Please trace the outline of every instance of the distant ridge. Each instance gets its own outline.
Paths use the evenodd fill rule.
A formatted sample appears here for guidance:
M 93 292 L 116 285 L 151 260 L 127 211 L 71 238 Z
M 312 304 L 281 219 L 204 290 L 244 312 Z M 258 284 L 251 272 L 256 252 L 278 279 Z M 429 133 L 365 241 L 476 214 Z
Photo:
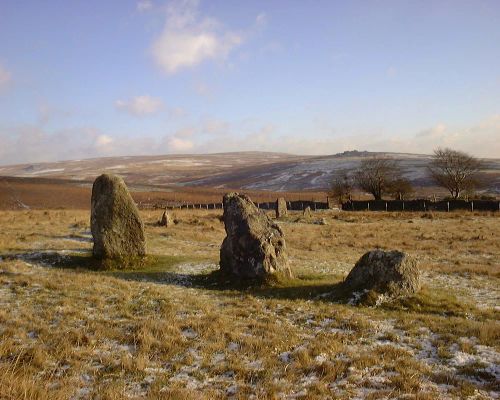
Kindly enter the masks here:
M 283 191 L 310 190 L 325 190 L 329 188 L 334 174 L 341 169 L 352 169 L 357 167 L 363 158 L 375 155 L 386 155 L 398 161 L 414 185 L 424 187 L 432 185 L 426 173 L 431 155 L 400 153 L 376 152 L 349 150 L 338 154 L 318 156 L 295 155 L 275 152 L 260 152 L 256 151 L 204 154 L 106 157 L 100 158 L 41 163 L 32 163 L 8 166 L 0 166 L 0 176 L 61 179 L 81 184 L 87 184 L 104 172 L 119 174 L 130 184 L 144 186 L 164 187 L 173 186 L 203 186 L 207 187 Z M 487 164 L 493 191 L 500 192 L 500 159 L 488 159 Z

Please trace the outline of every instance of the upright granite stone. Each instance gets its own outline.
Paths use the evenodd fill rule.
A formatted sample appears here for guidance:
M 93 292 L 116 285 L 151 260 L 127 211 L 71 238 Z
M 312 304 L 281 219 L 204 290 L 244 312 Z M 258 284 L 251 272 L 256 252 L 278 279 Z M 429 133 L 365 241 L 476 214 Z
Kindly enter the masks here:
M 310 206 L 307 206 L 303 211 L 303 217 L 307 218 L 311 218 L 312 216 L 312 212 Z
M 172 224 L 172 219 L 170 215 L 167 210 L 168 209 L 165 209 L 160 220 L 159 222 L 158 220 L 158 225 L 168 227 Z
M 123 180 L 118 176 L 107 174 L 103 174 L 96 179 L 93 185 L 91 201 L 91 230 L 94 242 L 93 251 L 94 257 L 101 259 L 118 259 L 125 260 L 136 257 L 143 257 L 146 253 L 144 226 L 137 208 Z
M 223 218 L 227 235 L 222 244 L 220 251 L 220 267 L 222 272 L 232 277 L 243 280 L 248 279 L 261 279 L 276 274 L 281 274 L 290 277 L 291 273 L 288 263 L 286 252 L 286 245 L 284 235 L 280 227 L 269 218 L 265 213 L 261 212 L 247 196 L 236 193 L 225 194 L 223 201 L 224 209 Z
M 281 218 L 287 216 L 287 204 L 284 198 L 282 197 L 281 197 L 277 199 L 276 204 L 276 218 Z
M 403 296 L 412 294 L 418 291 L 421 285 L 421 275 L 418 266 L 417 259 L 400 251 L 393 251 L 373 250 L 364 254 L 355 265 L 345 280 L 345 284 L 351 291 L 373 290 L 379 293 L 391 296 Z

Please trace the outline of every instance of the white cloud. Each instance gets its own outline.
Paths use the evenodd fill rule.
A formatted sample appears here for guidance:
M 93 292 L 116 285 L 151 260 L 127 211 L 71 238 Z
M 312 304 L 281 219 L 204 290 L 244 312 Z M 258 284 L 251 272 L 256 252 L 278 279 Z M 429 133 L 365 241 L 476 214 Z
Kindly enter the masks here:
M 146 95 L 142 95 L 133 98 L 129 100 L 118 100 L 115 102 L 115 106 L 117 109 L 125 111 L 133 115 L 138 116 L 144 116 L 149 114 L 153 114 L 160 110 L 163 106 L 163 103 L 161 99 L 153 97 Z
M 194 144 L 191 140 L 185 139 L 175 136 L 169 138 L 167 142 L 168 144 L 168 149 L 170 152 L 177 153 L 181 153 L 186 152 L 193 149 L 194 148 Z
M 224 60 L 232 50 L 243 42 L 243 38 L 241 34 L 223 29 L 218 21 L 212 18 L 200 16 L 198 10 L 198 1 L 194 0 L 176 1 L 167 7 L 167 16 L 164 30 L 152 45 L 152 54 L 158 65 L 168 74 L 173 74 L 184 68 L 191 68 L 206 60 Z
M 168 115 L 175 118 L 182 118 L 186 116 L 188 114 L 186 110 L 181 107 L 173 107 L 168 109 Z
M 96 139 L 96 141 L 95 142 L 97 147 L 104 147 L 112 143 L 113 141 L 113 140 L 110 136 L 106 135 L 99 135 Z
M 137 2 L 137 6 L 136 7 L 137 11 L 142 12 L 148 11 L 152 9 L 153 8 L 153 4 L 151 0 L 141 0 Z
M 433 127 L 419 132 L 412 138 L 405 142 L 400 143 L 396 142 L 396 145 L 404 146 L 414 148 L 421 152 L 429 153 L 438 147 L 449 147 L 458 150 L 464 151 L 478 156 L 485 157 L 498 158 L 500 154 L 500 114 L 497 114 L 483 120 L 474 126 L 458 128 L 451 127 L 443 123 L 438 123 Z
M 1 64 L 0 66 L 0 90 L 5 87 L 11 82 L 12 76 L 10 72 L 4 67 Z
M 81 127 L 56 130 L 50 130 L 44 125 L 25 125 L 8 128 L 0 126 L 0 164 L 78 159 L 101 156 L 140 155 L 174 153 L 202 153 L 249 150 L 254 151 L 273 151 L 297 154 L 332 154 L 348 150 L 384 151 L 429 154 L 437 147 L 448 147 L 470 153 L 478 157 L 490 158 L 499 158 L 500 150 L 500 114 L 483 120 L 471 127 L 452 128 L 441 122 L 434 126 L 411 135 L 404 136 L 396 134 L 378 135 L 372 133 L 344 136 L 334 134 L 321 136 L 312 134 L 306 135 L 283 133 L 279 126 L 247 120 L 232 122 L 210 118 L 195 125 L 189 125 L 160 137 L 149 135 L 124 136 L 102 131 L 91 127 Z
M 278 126 L 270 124 L 263 124 L 239 122 L 231 123 L 222 120 L 210 119 L 203 122 L 196 128 L 196 133 L 190 138 L 193 144 L 190 151 L 198 153 L 253 150 L 258 151 L 275 151 L 296 154 L 332 154 L 348 150 L 359 150 L 397 152 L 424 154 L 431 154 L 436 147 L 448 147 L 467 152 L 477 157 L 492 158 L 499 158 L 500 152 L 500 115 L 495 115 L 470 127 L 452 128 L 442 122 L 428 129 L 417 132 L 412 135 L 401 135 L 396 132 L 382 135 L 371 132 L 361 134 L 343 135 L 333 134 L 317 135 L 313 134 L 305 135 L 282 133 Z
M 211 118 L 204 121 L 201 127 L 202 133 L 205 133 L 218 136 L 228 134 L 229 132 L 230 126 L 228 122 L 218 119 Z
M 195 128 L 191 127 L 185 127 L 187 128 L 183 128 L 177 131 L 175 134 L 176 137 L 186 138 L 191 137 L 196 134 L 196 132 Z

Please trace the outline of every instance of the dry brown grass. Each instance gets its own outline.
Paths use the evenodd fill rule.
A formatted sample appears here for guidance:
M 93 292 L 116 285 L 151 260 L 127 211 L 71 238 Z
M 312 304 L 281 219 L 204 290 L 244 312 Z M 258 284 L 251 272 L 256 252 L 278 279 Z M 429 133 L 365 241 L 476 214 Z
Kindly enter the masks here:
M 32 209 L 44 210 L 49 209 L 89 209 L 92 181 L 74 181 L 51 178 L 28 178 L 0 177 L 0 210 L 18 210 L 26 206 Z M 139 205 L 185 204 L 208 204 L 221 203 L 223 195 L 232 190 L 222 189 L 197 187 L 141 185 L 137 187 L 129 187 L 132 196 Z M 279 192 L 233 189 L 248 194 L 255 202 L 273 202 L 279 197 L 285 196 L 288 201 L 300 200 L 309 201 L 326 201 L 327 193 L 320 191 Z
M 99 272 L 87 269 L 87 257 L 77 252 L 90 250 L 88 212 L 69 210 L 0 212 L 0 338 L 0 398 L 54 399 L 81 398 L 119 399 L 124 398 L 178 399 L 225 398 L 234 393 L 234 398 L 304 398 L 311 399 L 364 397 L 368 398 L 401 397 L 428 399 L 446 395 L 456 399 L 480 389 L 486 398 L 498 389 L 490 371 L 476 361 L 453 368 L 454 357 L 462 353 L 479 359 L 485 346 L 493 352 L 500 350 L 498 312 L 492 307 L 498 304 L 500 245 L 499 215 L 473 214 L 440 214 L 429 220 L 420 214 L 344 213 L 325 212 L 296 223 L 298 213 L 281 222 L 296 279 L 269 287 L 231 288 L 211 280 L 209 273 L 215 268 L 225 231 L 216 211 L 175 211 L 176 225 L 168 229 L 154 225 L 161 212 L 143 211 L 149 251 L 157 260 L 142 271 Z M 424 290 L 414 298 L 374 308 L 331 302 L 329 294 L 363 253 L 376 246 L 389 249 L 396 248 L 418 255 L 426 274 Z M 58 256 L 33 254 L 42 250 L 75 255 L 62 260 Z M 432 362 L 418 354 L 430 350 Z M 320 218 L 326 218 L 327 225 L 314 224 Z M 39 265 L 56 262 L 60 268 Z M 446 381 L 451 387 L 438 386 Z

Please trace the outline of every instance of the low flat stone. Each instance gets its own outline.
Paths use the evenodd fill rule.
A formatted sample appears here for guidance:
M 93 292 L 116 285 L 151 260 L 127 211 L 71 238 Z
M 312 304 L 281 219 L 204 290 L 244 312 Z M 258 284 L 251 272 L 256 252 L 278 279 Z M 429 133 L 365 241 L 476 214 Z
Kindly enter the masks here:
M 379 293 L 394 296 L 410 295 L 417 292 L 421 286 L 421 275 L 416 258 L 405 253 L 396 250 L 392 251 L 373 250 L 364 254 L 358 261 L 348 275 L 344 282 L 350 290 L 354 291 L 367 290 L 373 290 Z

